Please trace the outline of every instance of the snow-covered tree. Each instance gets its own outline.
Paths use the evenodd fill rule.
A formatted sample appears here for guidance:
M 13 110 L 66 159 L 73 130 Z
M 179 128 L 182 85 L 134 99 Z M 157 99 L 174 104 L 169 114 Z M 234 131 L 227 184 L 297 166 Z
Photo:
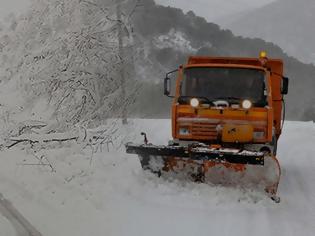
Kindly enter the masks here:
M 32 110 L 38 113 L 49 113 L 49 117 L 56 121 L 55 126 L 60 129 L 70 127 L 80 122 L 96 122 L 109 117 L 120 117 L 124 107 L 133 101 L 133 93 L 137 87 L 135 82 L 131 80 L 133 55 L 132 48 L 133 40 L 130 19 L 137 5 L 137 1 L 127 1 L 121 2 L 122 11 L 121 19 L 117 19 L 117 1 L 87 0 L 33 0 L 31 10 L 19 19 L 15 25 L 1 35 L 0 42 L 1 47 L 0 62 L 0 80 L 7 82 L 11 80 L 17 81 L 16 89 L 20 90 L 25 101 L 21 106 Z M 128 75 L 126 95 L 122 99 L 121 76 L 122 66 L 126 77 Z M 120 29 L 125 54 L 119 52 L 118 35 Z M 45 106 L 37 106 L 38 102 Z

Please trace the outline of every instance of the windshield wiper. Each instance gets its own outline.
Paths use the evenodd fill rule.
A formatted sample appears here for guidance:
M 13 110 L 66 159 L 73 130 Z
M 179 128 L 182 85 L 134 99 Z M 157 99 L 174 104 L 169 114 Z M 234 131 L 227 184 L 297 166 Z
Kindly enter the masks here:
M 214 101 L 221 100 L 237 100 L 238 101 L 242 99 L 238 97 L 227 96 L 225 97 L 218 97 L 213 99 Z

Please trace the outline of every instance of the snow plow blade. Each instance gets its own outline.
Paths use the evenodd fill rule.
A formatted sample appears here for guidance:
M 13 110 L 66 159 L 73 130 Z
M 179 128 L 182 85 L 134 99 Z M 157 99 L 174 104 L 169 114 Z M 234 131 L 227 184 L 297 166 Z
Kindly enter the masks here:
M 151 171 L 160 175 L 169 175 L 174 176 L 187 177 L 194 181 L 226 186 L 238 186 L 258 189 L 267 192 L 270 197 L 277 201 L 276 194 L 280 178 L 280 166 L 275 156 L 261 152 L 257 152 L 235 149 L 219 148 L 212 148 L 206 145 L 194 146 L 158 146 L 146 144 L 140 145 L 130 143 L 126 145 L 126 152 L 130 154 L 138 154 L 143 169 Z
M 141 145 L 128 144 L 127 143 L 126 148 L 127 153 L 132 154 L 137 154 L 141 156 L 156 156 L 169 157 L 188 158 L 192 160 L 199 161 L 207 161 L 226 162 L 238 164 L 243 164 L 264 165 L 264 153 L 260 152 L 243 151 L 236 149 L 219 149 L 204 147 L 194 147 L 168 146 Z

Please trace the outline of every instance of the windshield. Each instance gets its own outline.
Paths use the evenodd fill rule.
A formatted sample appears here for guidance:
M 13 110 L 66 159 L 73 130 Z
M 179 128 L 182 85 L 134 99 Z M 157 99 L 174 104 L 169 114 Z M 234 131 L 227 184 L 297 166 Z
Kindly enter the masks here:
M 261 70 L 242 68 L 227 68 L 219 67 L 215 68 L 209 67 L 200 67 L 196 68 L 189 68 L 184 71 L 184 78 L 181 87 L 181 97 L 202 97 L 206 98 L 210 101 L 214 101 L 219 99 L 228 100 L 231 102 L 234 100 L 238 101 L 239 100 L 248 99 L 257 105 L 265 105 L 266 101 L 266 98 L 264 94 L 265 86 L 265 72 Z

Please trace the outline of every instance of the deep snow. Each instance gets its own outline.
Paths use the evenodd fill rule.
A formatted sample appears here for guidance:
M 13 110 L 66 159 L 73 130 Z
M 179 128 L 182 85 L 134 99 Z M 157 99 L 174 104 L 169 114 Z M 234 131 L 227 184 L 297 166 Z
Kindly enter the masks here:
M 45 236 L 96 235 L 134 236 L 189 235 L 275 235 L 279 236 L 302 235 L 315 235 L 315 191 L 313 187 L 315 180 L 315 163 L 314 154 L 315 123 L 287 122 L 280 141 L 278 157 L 282 167 L 282 176 L 279 189 L 281 204 L 276 204 L 263 194 L 246 190 L 210 186 L 176 180 L 167 180 L 142 171 L 137 156 L 124 154 L 123 149 L 106 151 L 94 155 L 90 166 L 91 154 L 89 149 L 82 151 L 79 145 L 60 146 L 53 149 L 40 150 L 35 153 L 29 148 L 21 146 L 12 150 L 0 152 L 0 192 L 15 205 L 18 210 Z M 120 134 L 114 138 L 116 148 L 127 141 L 142 142 L 140 131 L 147 131 L 150 141 L 157 144 L 165 144 L 170 137 L 170 120 L 133 120 L 128 126 L 121 129 Z M 15 235 L 9 223 L 0 215 L 0 235 L 6 236 Z M 45 163 L 51 163 L 55 172 L 48 166 L 27 165 L 39 163 L 34 154 L 38 157 L 45 156 Z

